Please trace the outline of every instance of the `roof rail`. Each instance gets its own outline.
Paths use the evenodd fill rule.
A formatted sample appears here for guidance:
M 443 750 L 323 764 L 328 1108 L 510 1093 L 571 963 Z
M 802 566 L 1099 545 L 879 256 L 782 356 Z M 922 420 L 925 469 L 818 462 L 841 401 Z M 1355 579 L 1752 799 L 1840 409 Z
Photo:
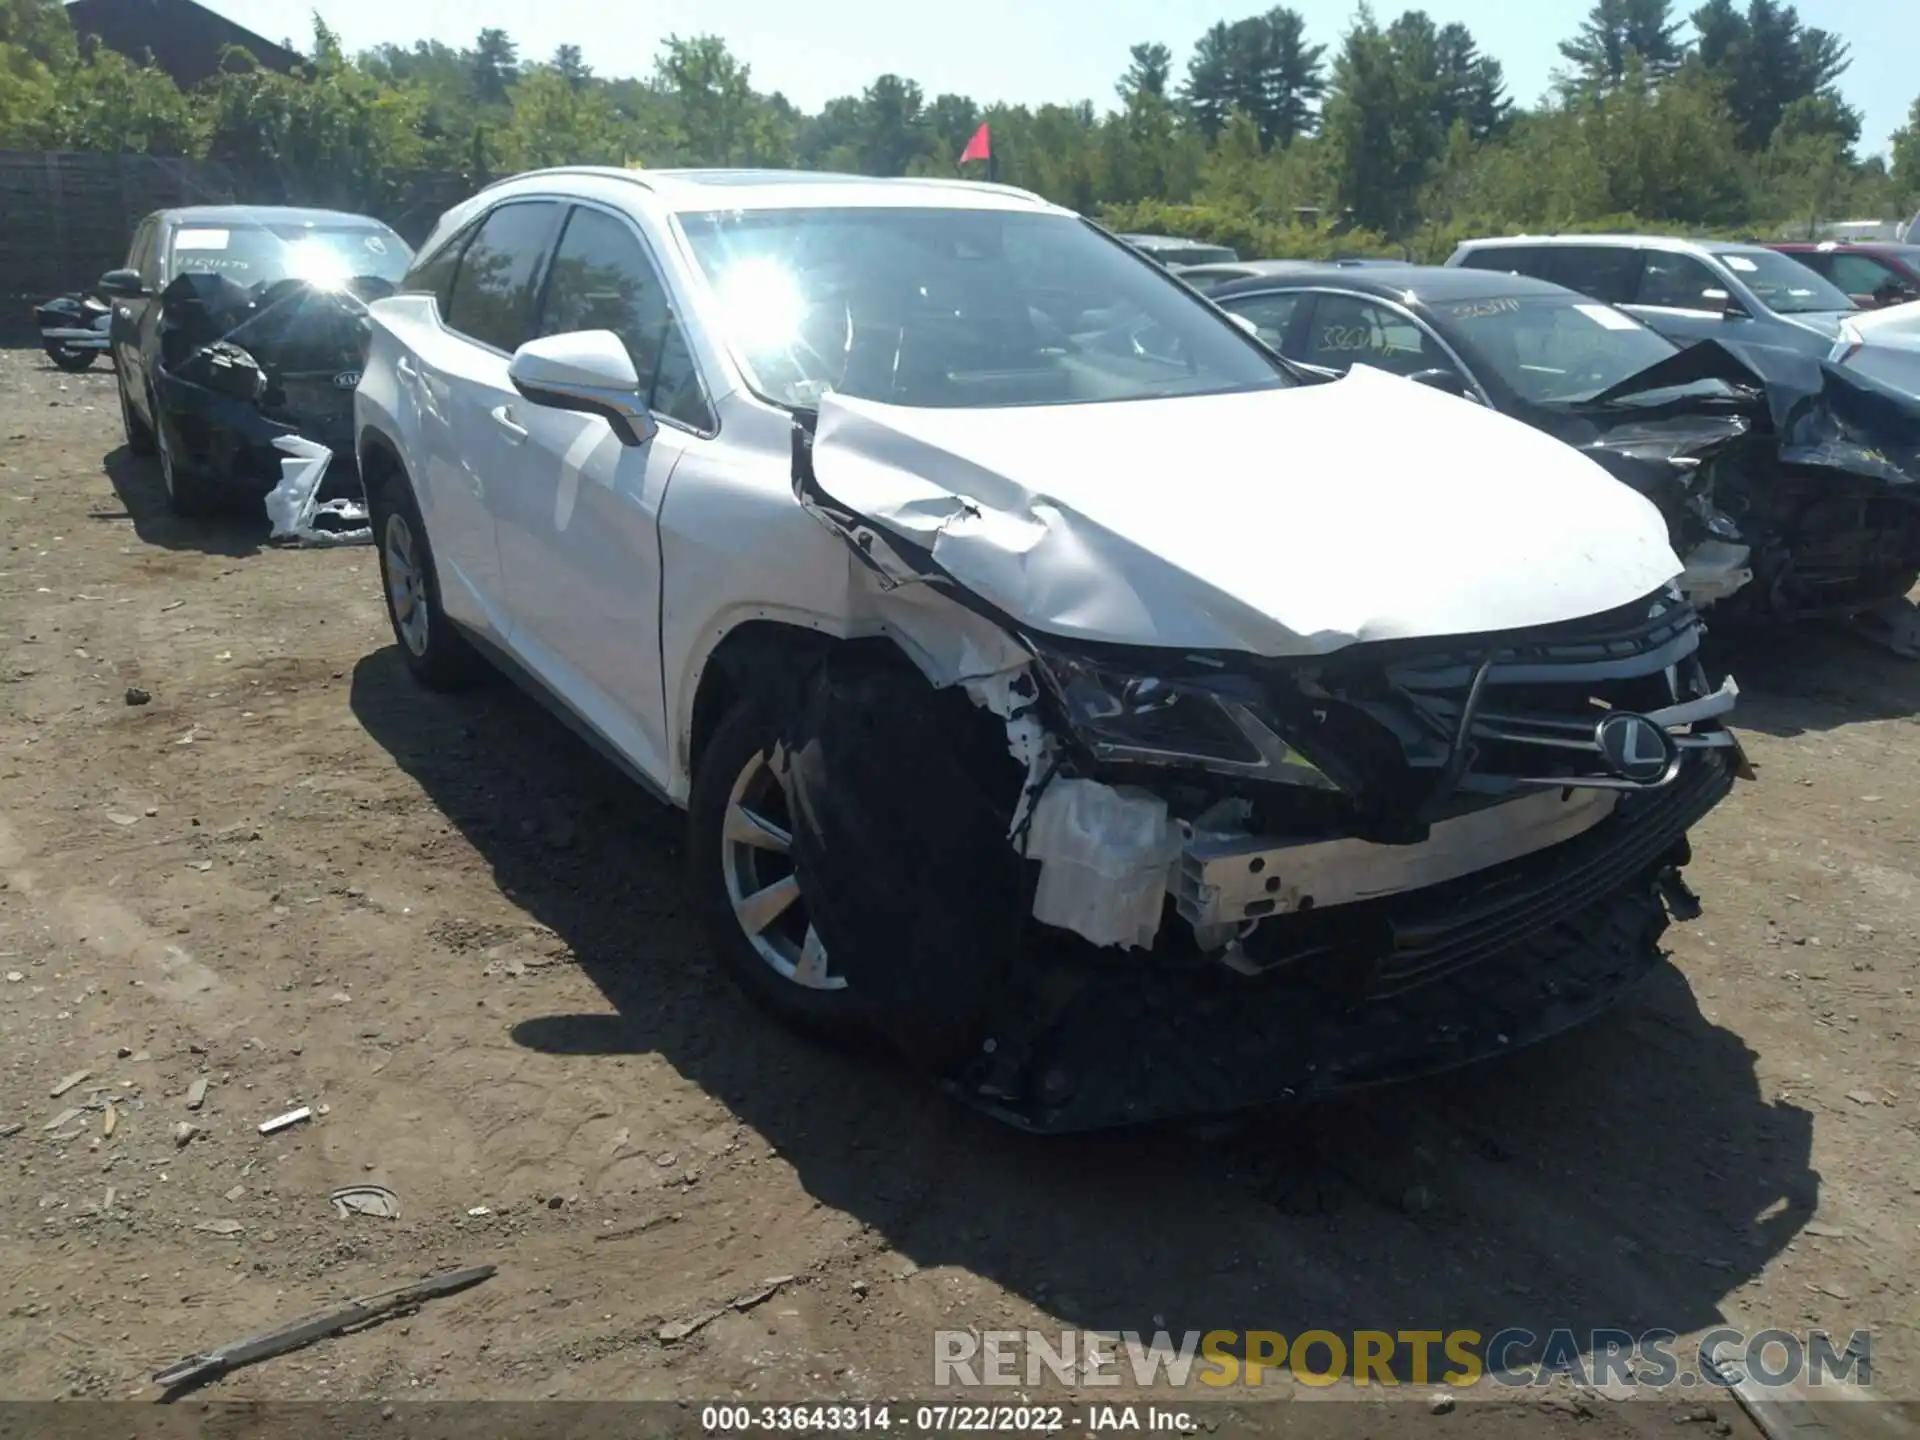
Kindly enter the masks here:
M 627 179 L 642 188 L 652 190 L 652 186 L 644 177 L 644 172 L 615 166 L 571 165 L 539 168 L 501 177 L 484 186 L 479 193 L 484 193 L 507 183 L 540 176 L 559 175 L 588 175 L 600 178 Z

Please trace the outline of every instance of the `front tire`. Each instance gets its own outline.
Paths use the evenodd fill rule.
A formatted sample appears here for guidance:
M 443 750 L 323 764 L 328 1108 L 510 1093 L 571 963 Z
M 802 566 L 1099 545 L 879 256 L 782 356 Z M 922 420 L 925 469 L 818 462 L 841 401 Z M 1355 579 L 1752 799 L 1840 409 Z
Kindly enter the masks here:
M 791 857 L 792 826 L 782 785 L 769 763 L 777 732 L 773 723 L 754 703 L 742 702 L 726 716 L 704 748 L 688 804 L 690 886 L 723 970 L 754 1002 L 792 1028 L 821 1039 L 842 1043 L 859 1037 L 865 1030 L 859 999 L 839 973 L 811 922 Z
M 128 449 L 135 455 L 150 456 L 156 452 L 156 438 L 152 428 L 147 422 L 140 420 L 134 411 L 128 395 L 125 374 L 120 374 L 116 386 L 119 398 L 125 441 Z
M 391 472 L 369 478 L 367 490 L 388 614 L 404 665 L 418 682 L 434 691 L 453 691 L 469 686 L 485 673 L 485 661 L 443 611 L 435 562 L 426 526 L 405 475 Z
M 91 368 L 95 362 L 98 352 L 91 350 L 80 350 L 59 344 L 46 346 L 47 356 L 55 366 L 66 373 L 81 373 Z
M 219 496 L 202 475 L 192 469 L 179 457 L 168 419 L 149 394 L 149 409 L 154 419 L 153 431 L 168 509 L 176 516 L 183 518 L 198 518 L 209 514 L 218 508 Z

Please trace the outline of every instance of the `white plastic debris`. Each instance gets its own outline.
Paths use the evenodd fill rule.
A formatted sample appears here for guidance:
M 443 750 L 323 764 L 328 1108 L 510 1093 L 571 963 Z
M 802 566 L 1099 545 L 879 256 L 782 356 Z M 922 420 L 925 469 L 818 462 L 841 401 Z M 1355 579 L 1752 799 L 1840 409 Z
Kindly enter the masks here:
M 1035 803 L 1024 853 L 1042 864 L 1032 913 L 1044 923 L 1070 930 L 1099 946 L 1151 947 L 1160 925 L 1169 868 L 1178 855 L 1180 837 L 1169 818 L 1165 800 L 1142 790 L 1114 788 L 1092 780 L 1067 778 L 1050 783 Z
M 341 498 L 318 504 L 317 497 L 333 455 L 330 448 L 301 436 L 278 436 L 273 443 L 288 457 L 281 461 L 282 478 L 264 500 L 271 527 L 270 539 L 295 541 L 307 545 L 337 545 L 371 543 L 372 533 L 365 505 Z
M 258 1132 L 263 1135 L 268 1135 L 310 1119 L 313 1111 L 308 1107 L 303 1106 L 268 1119 L 258 1126 Z

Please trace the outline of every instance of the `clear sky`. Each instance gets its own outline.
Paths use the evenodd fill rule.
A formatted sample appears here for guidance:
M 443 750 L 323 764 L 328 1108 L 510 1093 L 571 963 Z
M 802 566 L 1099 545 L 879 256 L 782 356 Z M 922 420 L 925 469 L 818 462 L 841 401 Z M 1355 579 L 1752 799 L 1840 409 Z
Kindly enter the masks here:
M 350 49 L 428 38 L 464 45 L 484 26 L 508 30 L 527 57 L 546 58 L 559 43 L 577 43 L 598 73 L 613 76 L 645 74 L 661 39 L 670 34 L 718 33 L 751 68 L 756 89 L 780 91 L 810 111 L 832 96 L 854 92 L 888 70 L 918 81 L 929 96 L 951 90 L 980 100 L 1034 103 L 1091 99 L 1106 109 L 1132 43 L 1158 40 L 1173 49 L 1179 74 L 1195 38 L 1214 21 L 1263 11 L 1261 0 L 953 0 L 941 5 L 892 0 L 658 0 L 631 6 L 577 0 L 202 0 L 270 40 L 290 39 L 304 50 L 315 8 Z M 1840 82 L 1849 100 L 1864 111 L 1863 151 L 1882 151 L 1920 89 L 1911 0 L 1797 0 L 1803 22 L 1834 32 L 1852 45 L 1852 67 Z M 1437 22 L 1464 21 L 1485 50 L 1503 61 L 1514 97 L 1528 103 L 1542 94 L 1559 59 L 1556 43 L 1576 29 L 1591 0 L 1431 0 L 1423 6 Z M 1315 43 L 1335 44 L 1355 9 L 1355 0 L 1292 0 Z M 1383 21 L 1414 5 L 1401 0 L 1375 0 Z M 1689 0 L 1678 0 L 1676 15 L 1693 8 Z

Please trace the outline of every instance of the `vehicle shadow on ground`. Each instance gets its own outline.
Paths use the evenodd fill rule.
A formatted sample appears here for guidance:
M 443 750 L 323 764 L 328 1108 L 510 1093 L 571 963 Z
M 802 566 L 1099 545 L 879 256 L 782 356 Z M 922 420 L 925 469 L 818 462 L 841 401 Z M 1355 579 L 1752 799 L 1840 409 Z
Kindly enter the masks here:
M 1704 658 L 1711 675 L 1734 674 L 1742 693 L 1731 720 L 1734 727 L 1785 738 L 1826 731 L 1853 722 L 1908 718 L 1920 713 L 1920 661 L 1905 659 L 1873 643 L 1842 623 L 1831 622 L 1717 633 L 1710 638 Z
M 1762 1096 L 1753 1054 L 1739 1036 L 1705 1018 L 1683 975 L 1667 966 L 1618 1011 L 1579 1032 L 1473 1072 L 1226 1127 L 1183 1127 L 1049 1139 L 1022 1135 L 975 1113 L 878 1057 L 837 1054 L 788 1035 L 717 977 L 686 896 L 681 816 L 648 799 L 539 708 L 503 684 L 451 699 L 418 691 L 390 648 L 360 662 L 350 689 L 354 715 L 489 863 L 503 894 L 561 937 L 608 1000 L 612 1013 L 542 1016 L 513 1027 L 516 1043 L 587 1066 L 603 1056 L 658 1054 L 776 1148 L 814 1198 L 868 1225 L 918 1266 L 963 1266 L 1074 1325 L 1116 1330 L 1476 1328 L 1695 1328 L 1719 1321 L 1721 1298 L 1762 1270 L 1816 1210 L 1809 1112 Z
M 264 548 L 270 529 L 263 509 L 256 503 L 250 512 L 238 506 L 229 511 L 206 517 L 184 518 L 170 512 L 157 458 L 138 456 L 123 444 L 105 456 L 104 471 L 141 541 L 159 548 L 236 558 L 254 555 Z M 94 519 L 123 519 L 113 513 L 95 512 Z

